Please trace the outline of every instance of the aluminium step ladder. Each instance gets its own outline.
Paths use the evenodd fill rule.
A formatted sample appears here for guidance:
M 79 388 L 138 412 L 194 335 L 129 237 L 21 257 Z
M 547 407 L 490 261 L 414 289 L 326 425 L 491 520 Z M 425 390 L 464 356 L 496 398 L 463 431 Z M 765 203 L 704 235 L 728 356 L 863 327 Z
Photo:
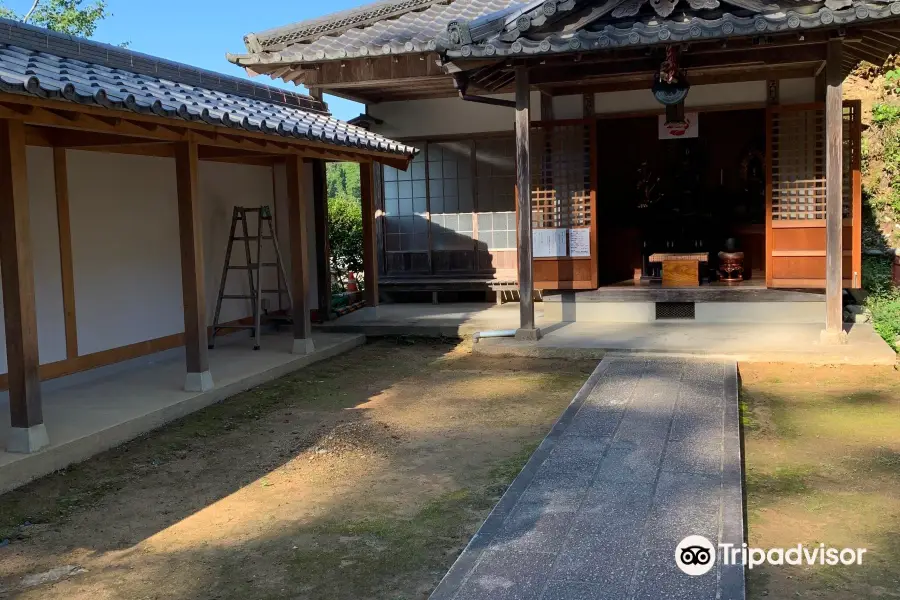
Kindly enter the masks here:
M 208 347 L 214 349 L 216 336 L 221 331 L 227 329 L 249 329 L 255 341 L 254 350 L 259 350 L 263 312 L 263 295 L 277 295 L 279 312 L 283 312 L 282 300 L 286 294 L 290 304 L 289 308 L 293 308 L 293 300 L 290 290 L 286 284 L 287 279 L 269 205 L 256 208 L 234 207 L 230 232 L 217 299 L 214 321 Z M 220 319 L 223 300 L 251 301 L 253 324 L 221 324 Z M 226 294 L 226 288 L 230 271 L 246 271 L 249 294 Z M 264 289 L 261 276 L 263 268 L 276 268 L 277 289 Z M 235 242 L 243 242 L 245 253 L 245 265 L 232 265 L 231 260 Z M 271 241 L 276 258 L 276 262 L 263 262 L 263 241 Z M 257 213 L 256 235 L 251 235 L 247 215 Z M 266 314 L 267 321 L 291 322 L 291 318 L 283 316 L 276 317 Z M 255 260 L 250 243 L 255 242 Z M 238 221 L 241 225 L 241 234 L 237 235 Z

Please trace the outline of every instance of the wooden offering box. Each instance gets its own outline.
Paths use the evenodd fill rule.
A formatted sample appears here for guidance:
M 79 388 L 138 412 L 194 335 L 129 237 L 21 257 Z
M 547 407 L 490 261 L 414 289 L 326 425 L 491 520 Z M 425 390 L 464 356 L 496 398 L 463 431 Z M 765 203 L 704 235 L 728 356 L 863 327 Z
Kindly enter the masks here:
M 671 253 L 656 253 L 649 257 L 650 262 L 657 263 L 662 263 L 662 287 L 695 287 L 700 285 L 700 263 L 708 262 L 708 253 L 675 254 Z

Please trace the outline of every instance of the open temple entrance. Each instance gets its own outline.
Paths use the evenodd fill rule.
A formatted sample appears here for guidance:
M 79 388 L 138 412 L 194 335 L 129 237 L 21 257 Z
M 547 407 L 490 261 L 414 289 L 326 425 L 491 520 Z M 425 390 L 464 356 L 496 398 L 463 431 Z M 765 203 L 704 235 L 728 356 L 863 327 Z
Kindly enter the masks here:
M 667 286 L 714 285 L 765 287 L 766 245 L 766 110 L 758 109 L 687 112 L 688 130 L 668 131 L 663 115 L 600 119 L 598 126 L 600 140 L 597 156 L 598 172 L 599 285 L 604 286 L 661 286 L 665 275 Z M 671 271 L 681 275 L 672 283 Z

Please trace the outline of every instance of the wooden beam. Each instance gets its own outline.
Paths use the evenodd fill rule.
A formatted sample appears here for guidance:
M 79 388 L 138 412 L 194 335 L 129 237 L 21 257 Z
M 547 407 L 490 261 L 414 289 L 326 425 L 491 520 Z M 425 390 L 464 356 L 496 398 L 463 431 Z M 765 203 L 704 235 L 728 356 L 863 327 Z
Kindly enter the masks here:
M 323 141 L 303 140 L 259 132 L 232 129 L 200 122 L 179 120 L 153 115 L 147 115 L 100 107 L 75 104 L 61 100 L 54 100 L 21 95 L 4 95 L 0 104 L 0 117 L 23 121 L 27 124 L 82 131 L 105 133 L 146 138 L 152 140 L 175 142 L 195 139 L 198 143 L 222 147 L 241 148 L 266 154 L 299 154 L 307 158 L 334 159 L 337 154 L 355 161 L 377 160 L 401 169 L 407 168 L 409 160 L 405 157 L 389 152 L 337 146 Z
M 331 288 L 330 249 L 328 237 L 328 199 L 326 162 L 321 160 L 313 160 L 312 164 L 313 176 L 313 192 L 314 222 L 316 249 L 316 274 L 317 280 L 318 310 L 320 318 L 324 320 L 330 320 L 331 310 Z
M 520 327 L 516 334 L 517 338 L 535 340 L 539 339 L 540 334 L 535 325 L 534 302 L 534 278 L 532 252 L 532 229 L 530 151 L 530 94 L 529 73 L 526 67 L 516 67 L 516 108 L 515 125 L 516 139 L 518 238 L 518 279 L 520 299 Z
M 53 148 L 55 190 L 56 200 L 63 303 L 65 324 L 66 354 L 68 359 L 76 358 L 79 353 L 78 349 L 73 258 L 70 219 L 68 181 L 67 157 L 65 148 Z
M 310 315 L 307 297 L 309 285 L 308 243 L 306 200 L 304 196 L 304 163 L 300 156 L 289 156 L 286 161 L 287 193 L 291 264 L 290 283 L 293 305 L 292 309 L 294 342 L 292 353 L 297 354 L 307 354 L 314 351 L 314 347 L 311 332 Z
M 12 452 L 35 452 L 50 444 L 43 421 L 41 393 L 39 375 L 39 356 L 27 173 L 25 127 L 20 121 L 0 120 L 0 264 L 2 268 L 2 288 L 9 383 L 9 398 L 11 426 L 6 448 Z
M 375 229 L 377 216 L 375 208 L 374 195 L 374 168 L 372 164 L 367 163 L 360 166 L 362 217 L 363 221 L 363 252 L 364 274 L 364 298 L 368 309 L 371 308 L 374 313 L 379 303 L 378 278 L 378 262 Z
M 178 213 L 180 241 L 187 377 L 185 387 L 187 391 L 203 392 L 213 388 L 213 382 L 209 367 L 202 229 L 202 218 L 199 194 L 198 168 L 199 160 L 197 143 L 190 141 L 176 143 L 175 153 Z
M 842 343 L 846 341 L 846 335 L 843 330 L 843 313 L 842 300 L 843 284 L 842 277 L 843 197 L 843 171 L 842 167 L 843 151 L 842 137 L 843 131 L 843 115 L 841 62 L 843 53 L 843 42 L 839 37 L 829 41 L 826 70 L 826 282 L 826 322 L 822 337 L 824 343 Z

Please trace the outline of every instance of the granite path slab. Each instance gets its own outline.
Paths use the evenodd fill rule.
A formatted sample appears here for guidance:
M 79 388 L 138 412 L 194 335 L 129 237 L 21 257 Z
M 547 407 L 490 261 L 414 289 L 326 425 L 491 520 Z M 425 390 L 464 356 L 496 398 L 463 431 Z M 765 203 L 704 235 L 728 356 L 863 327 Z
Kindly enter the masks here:
M 731 543 L 739 547 L 744 542 L 742 471 L 738 405 L 738 378 L 736 362 L 610 355 L 601 362 L 431 596 L 431 600 L 738 600 L 745 598 L 744 573 L 741 565 L 724 565 L 720 559 L 706 575 L 686 575 L 675 563 L 676 545 L 689 535 L 702 535 L 713 543 Z

